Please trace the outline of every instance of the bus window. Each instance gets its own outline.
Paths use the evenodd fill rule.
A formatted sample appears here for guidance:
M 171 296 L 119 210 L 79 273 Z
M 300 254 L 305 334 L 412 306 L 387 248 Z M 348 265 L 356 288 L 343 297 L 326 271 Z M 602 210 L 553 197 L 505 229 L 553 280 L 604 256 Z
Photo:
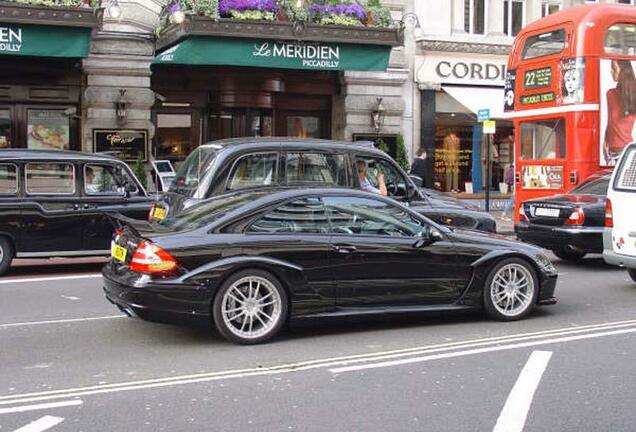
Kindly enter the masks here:
M 609 54 L 629 55 L 631 56 L 636 55 L 636 24 L 617 24 L 610 27 L 606 33 L 605 42 L 605 52 Z
M 565 159 L 565 128 L 563 119 L 556 120 L 546 120 L 521 123 L 521 158 L 524 160 L 540 160 L 561 159 Z
M 552 31 L 529 37 L 526 41 L 522 53 L 522 59 L 525 60 L 537 57 L 559 53 L 565 48 L 565 30 L 562 29 Z

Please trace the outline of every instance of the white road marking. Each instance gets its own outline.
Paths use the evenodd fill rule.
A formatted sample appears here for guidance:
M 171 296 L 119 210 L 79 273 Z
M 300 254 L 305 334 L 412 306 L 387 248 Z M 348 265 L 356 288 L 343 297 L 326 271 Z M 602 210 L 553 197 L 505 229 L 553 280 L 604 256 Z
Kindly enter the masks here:
M 74 275 L 64 276 L 44 277 L 40 277 L 13 279 L 1 279 L 0 284 L 28 283 L 33 282 L 40 282 L 53 281 L 68 280 L 85 279 L 100 278 L 102 277 L 101 273 L 95 273 L 93 274 Z
M 546 351 L 534 351 L 531 355 L 519 376 L 508 397 L 501 413 L 492 432 L 520 432 L 523 430 L 532 401 L 534 395 L 544 372 L 552 355 L 552 352 Z
M 319 359 L 273 366 L 220 371 L 124 382 L 94 385 L 48 391 L 0 396 L 0 405 L 38 402 L 66 398 L 174 386 L 240 378 L 282 374 L 315 369 L 347 365 L 353 363 L 376 361 L 387 357 L 387 353 L 375 353 Z M 374 363 L 330 369 L 330 371 L 335 373 L 389 366 L 477 354 L 496 351 L 574 341 L 636 332 L 636 320 L 613 323 L 576 327 L 558 331 L 546 331 L 517 335 L 513 338 L 506 336 L 453 343 L 434 345 L 405 350 L 391 356 L 408 358 L 379 363 Z M 419 357 L 409 357 L 417 354 L 424 354 L 455 350 L 463 350 Z M 511 344 L 510 342 L 529 341 L 522 343 Z M 543 340 L 531 340 L 542 336 Z M 504 341 L 508 345 L 501 345 Z M 496 345 L 489 347 L 484 345 Z M 576 333 L 589 332 L 585 334 Z M 468 348 L 483 347 L 475 349 Z
M 80 298 L 75 296 L 71 296 L 61 295 L 61 299 L 62 298 L 69 300 L 74 301 L 80 300 Z
M 42 432 L 51 428 L 62 422 L 63 422 L 64 418 L 51 416 L 44 416 L 37 420 L 32 422 L 25 426 L 15 430 L 14 432 Z
M 83 401 L 79 399 L 65 401 L 49 403 L 30 405 L 25 405 L 7 408 L 0 409 L 0 415 L 5 414 L 23 412 L 46 409 L 57 408 L 82 405 Z
M 123 315 L 113 315 L 97 317 L 76 318 L 72 319 L 65 319 L 42 321 L 38 321 L 22 322 L 12 323 L 0 324 L 0 329 L 7 328 L 18 327 L 31 326 L 51 324 L 60 324 L 80 322 L 100 320 L 104 320 L 121 318 L 125 318 L 128 316 L 121 314 Z
M 340 373 L 397 366 L 428 361 L 494 352 L 515 349 L 569 342 L 588 339 L 632 333 L 636 332 L 636 328 L 630 328 L 613 331 L 593 333 L 574 336 L 561 337 L 536 341 L 496 346 L 448 353 L 418 357 L 360 365 L 335 368 L 329 369 L 333 373 Z

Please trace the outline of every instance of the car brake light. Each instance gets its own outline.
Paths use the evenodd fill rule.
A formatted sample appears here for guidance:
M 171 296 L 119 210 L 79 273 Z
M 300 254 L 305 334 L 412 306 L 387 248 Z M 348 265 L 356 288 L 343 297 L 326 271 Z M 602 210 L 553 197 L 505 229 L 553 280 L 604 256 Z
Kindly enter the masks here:
M 524 209 L 524 205 L 522 204 L 521 204 L 518 211 L 519 217 L 521 221 L 527 221 L 528 219 L 525 213 Z
M 130 270 L 136 272 L 153 274 L 162 273 L 169 273 L 177 268 L 177 262 L 170 254 L 161 248 L 147 241 L 140 242 L 131 259 L 130 264 Z
M 613 213 L 611 200 L 608 198 L 607 200 L 606 198 L 605 217 L 605 226 L 608 227 L 612 228 L 613 226 Z
M 580 208 L 576 208 L 571 214 L 567 220 L 565 221 L 569 225 L 583 225 L 583 224 L 585 220 L 585 216 L 584 211 Z
M 153 217 L 156 205 L 157 204 L 152 204 L 152 206 L 150 208 L 149 212 L 147 216 L 147 220 L 149 223 L 153 222 Z

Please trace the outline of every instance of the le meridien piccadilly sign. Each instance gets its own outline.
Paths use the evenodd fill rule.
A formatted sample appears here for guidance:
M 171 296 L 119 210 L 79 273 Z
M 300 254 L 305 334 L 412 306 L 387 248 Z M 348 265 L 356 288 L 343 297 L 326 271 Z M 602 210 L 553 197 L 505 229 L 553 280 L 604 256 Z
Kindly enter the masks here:
M 0 24 L 0 52 L 11 54 L 17 54 L 21 51 L 23 44 L 23 33 L 21 28 L 16 28 L 1 26 Z
M 211 65 L 224 65 L 273 68 L 316 70 L 344 70 L 385 71 L 388 65 L 391 47 L 364 44 L 303 42 L 290 41 L 259 40 L 244 38 L 234 38 L 190 36 L 158 55 L 152 64 Z

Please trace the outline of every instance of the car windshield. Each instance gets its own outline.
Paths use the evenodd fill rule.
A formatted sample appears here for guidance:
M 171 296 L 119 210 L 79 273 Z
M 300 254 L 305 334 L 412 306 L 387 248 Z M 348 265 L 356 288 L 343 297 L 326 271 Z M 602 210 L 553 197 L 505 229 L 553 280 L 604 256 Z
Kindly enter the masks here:
M 265 190 L 259 192 L 235 194 L 226 196 L 222 196 L 205 201 L 198 204 L 175 216 L 168 218 L 161 222 L 161 226 L 167 227 L 175 231 L 183 231 L 197 229 L 206 225 L 218 218 L 246 203 L 253 201 L 266 194 Z
M 217 148 L 207 147 L 199 147 L 189 155 L 177 171 L 176 175 L 169 188 L 169 192 L 173 192 L 187 197 L 191 197 L 195 195 L 201 179 L 204 175 L 206 170 L 214 159 L 217 152 Z
M 570 192 L 572 194 L 581 194 L 602 195 L 606 195 L 607 193 L 610 180 L 611 176 L 605 176 L 601 177 L 597 177 L 587 180 L 577 187 Z

